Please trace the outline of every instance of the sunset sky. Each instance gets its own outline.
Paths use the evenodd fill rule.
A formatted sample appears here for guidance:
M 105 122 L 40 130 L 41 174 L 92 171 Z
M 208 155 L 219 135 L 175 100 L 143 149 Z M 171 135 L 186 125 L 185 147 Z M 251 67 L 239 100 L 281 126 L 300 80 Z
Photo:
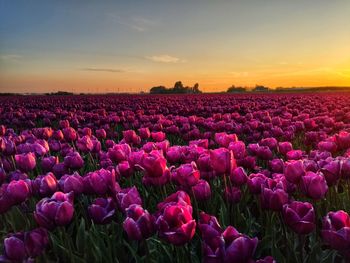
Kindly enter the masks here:
M 131 92 L 148 91 L 150 87 L 158 85 L 172 86 L 177 79 L 190 86 L 198 82 L 202 91 L 222 91 L 233 85 L 253 86 L 259 84 L 271 87 L 286 86 L 350 86 L 350 0 L 256 0 L 229 1 L 219 0 L 127 1 L 34 1 L 0 0 L 0 92 L 48 92 L 61 90 L 77 92 Z

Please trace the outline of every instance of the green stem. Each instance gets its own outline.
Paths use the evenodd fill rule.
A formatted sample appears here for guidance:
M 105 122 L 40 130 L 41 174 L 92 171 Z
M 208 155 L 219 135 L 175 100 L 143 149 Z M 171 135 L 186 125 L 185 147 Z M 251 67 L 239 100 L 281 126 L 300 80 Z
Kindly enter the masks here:
M 299 239 L 299 246 L 300 258 L 300 262 L 303 263 L 304 261 L 304 252 L 305 240 L 305 236 L 302 235 L 298 235 Z

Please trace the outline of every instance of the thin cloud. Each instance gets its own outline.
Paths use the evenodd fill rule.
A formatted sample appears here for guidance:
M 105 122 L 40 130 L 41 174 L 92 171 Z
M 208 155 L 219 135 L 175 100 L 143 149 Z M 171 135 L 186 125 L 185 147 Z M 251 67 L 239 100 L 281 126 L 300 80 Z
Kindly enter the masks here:
M 118 73 L 122 73 L 126 72 L 126 70 L 120 69 L 104 68 L 83 68 L 80 70 L 85 71 L 92 71 L 103 72 Z
M 236 78 L 243 77 L 248 77 L 249 73 L 248 75 L 248 72 L 239 72 L 231 71 L 228 73 L 234 77 L 238 77 Z
M 145 58 L 154 62 L 167 63 L 177 63 L 186 62 L 185 60 L 172 56 L 165 54 L 164 55 L 160 55 L 148 56 Z
M 158 24 L 158 22 L 142 17 L 134 17 L 123 19 L 121 16 L 113 14 L 110 14 L 110 16 L 114 22 L 115 22 L 126 27 L 139 32 L 143 32 L 147 31 L 151 28 Z
M 17 54 L 3 54 L 5 55 L 0 55 L 0 60 L 6 61 L 17 62 L 22 58 L 22 56 Z

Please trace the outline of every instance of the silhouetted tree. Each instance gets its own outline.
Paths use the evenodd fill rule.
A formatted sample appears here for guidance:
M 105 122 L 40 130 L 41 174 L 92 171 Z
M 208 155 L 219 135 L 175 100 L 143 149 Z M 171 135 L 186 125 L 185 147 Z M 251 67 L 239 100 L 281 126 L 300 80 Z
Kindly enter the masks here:
M 199 89 L 199 84 L 197 83 L 195 83 L 192 90 L 193 90 L 193 93 L 202 93 Z
M 189 86 L 184 87 L 181 81 L 177 81 L 174 85 L 174 87 L 169 89 L 163 86 L 159 86 L 153 87 L 150 89 L 150 93 L 155 94 L 174 93 L 201 93 L 201 91 L 199 89 L 199 84 L 197 83 L 193 86 L 195 87 L 187 87 Z
M 156 87 L 152 87 L 150 90 L 150 93 L 153 94 L 159 94 L 168 93 L 168 89 L 164 86 L 154 86 Z
M 181 81 L 177 81 L 174 85 L 174 91 L 179 91 L 183 89 L 184 89 L 184 87 Z
M 242 87 L 236 87 L 233 85 L 227 89 L 227 92 L 230 93 L 237 93 L 246 92 L 246 88 Z

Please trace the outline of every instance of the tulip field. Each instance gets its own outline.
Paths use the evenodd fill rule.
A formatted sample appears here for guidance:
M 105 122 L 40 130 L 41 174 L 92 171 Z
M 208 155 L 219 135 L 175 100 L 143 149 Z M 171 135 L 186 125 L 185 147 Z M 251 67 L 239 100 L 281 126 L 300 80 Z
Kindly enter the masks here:
M 279 94 L 123 95 L 25 96 L 0 96 L 0 262 L 144 262 L 271 263 L 275 262 L 306 263 L 350 262 L 350 93 Z

